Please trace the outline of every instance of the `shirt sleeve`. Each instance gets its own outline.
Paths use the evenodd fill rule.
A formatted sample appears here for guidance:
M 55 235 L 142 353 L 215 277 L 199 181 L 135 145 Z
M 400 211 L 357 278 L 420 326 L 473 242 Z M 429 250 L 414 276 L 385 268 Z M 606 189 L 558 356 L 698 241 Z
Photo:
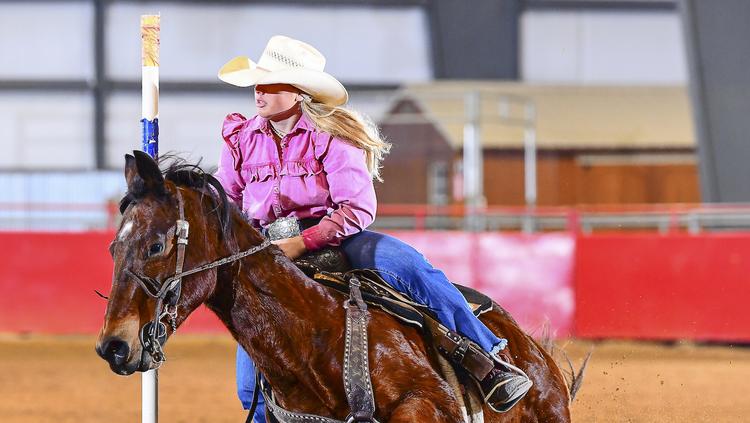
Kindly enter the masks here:
M 318 224 L 303 231 L 302 235 L 305 246 L 308 251 L 314 251 L 327 246 L 337 246 L 346 238 L 363 230 L 373 222 L 376 214 L 377 202 L 373 182 L 366 164 L 365 151 L 337 138 L 332 138 L 327 151 L 323 156 L 321 161 L 328 182 L 330 197 L 336 208 L 330 216 L 325 216 Z
M 246 120 L 241 114 L 229 114 L 223 123 L 222 134 L 224 141 L 221 150 L 218 169 L 214 175 L 219 181 L 226 192 L 228 197 L 242 208 L 242 193 L 245 187 L 245 182 L 242 178 L 239 172 L 241 164 L 241 152 L 239 147 L 240 129 Z

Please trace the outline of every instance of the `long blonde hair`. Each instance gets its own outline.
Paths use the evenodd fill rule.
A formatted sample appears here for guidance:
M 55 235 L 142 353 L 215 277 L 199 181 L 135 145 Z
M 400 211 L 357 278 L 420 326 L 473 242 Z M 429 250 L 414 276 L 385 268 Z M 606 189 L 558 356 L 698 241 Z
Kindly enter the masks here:
M 338 106 L 331 106 L 306 98 L 301 103 L 303 111 L 319 130 L 346 141 L 365 151 L 367 167 L 372 177 L 381 182 L 383 181 L 380 172 L 381 162 L 390 150 L 391 144 L 383 139 L 376 125 L 367 117 L 355 111 Z

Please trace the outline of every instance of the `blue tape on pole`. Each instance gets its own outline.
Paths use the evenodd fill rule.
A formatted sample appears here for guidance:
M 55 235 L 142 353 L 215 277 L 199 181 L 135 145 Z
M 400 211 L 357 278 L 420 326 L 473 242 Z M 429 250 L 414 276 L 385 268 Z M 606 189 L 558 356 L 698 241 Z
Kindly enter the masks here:
M 159 134 L 158 117 L 151 121 L 144 118 L 141 119 L 142 127 L 142 150 L 154 158 L 158 158 L 158 136 Z

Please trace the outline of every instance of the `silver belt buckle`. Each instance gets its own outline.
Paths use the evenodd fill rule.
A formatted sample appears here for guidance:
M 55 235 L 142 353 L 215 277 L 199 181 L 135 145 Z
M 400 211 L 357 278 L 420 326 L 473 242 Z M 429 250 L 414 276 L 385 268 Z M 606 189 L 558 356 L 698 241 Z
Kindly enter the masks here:
M 299 223 L 296 217 L 282 217 L 271 223 L 266 228 L 268 238 L 272 241 L 290 238 L 301 235 Z

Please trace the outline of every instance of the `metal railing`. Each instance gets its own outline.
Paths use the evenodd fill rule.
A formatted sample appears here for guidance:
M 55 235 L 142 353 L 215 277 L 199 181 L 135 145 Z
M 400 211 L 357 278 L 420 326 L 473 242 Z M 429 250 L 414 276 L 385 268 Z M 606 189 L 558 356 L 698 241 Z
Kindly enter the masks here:
M 63 203 L 39 202 L 9 203 L 0 203 L 0 230 L 7 231 L 80 231 L 107 230 L 115 228 L 119 218 L 118 204 L 114 202 L 102 203 Z
M 750 204 L 675 204 L 557 207 L 487 207 L 472 216 L 474 222 L 467 226 L 465 209 L 461 206 L 402 205 L 386 204 L 380 206 L 374 227 L 381 229 L 458 230 L 473 228 L 482 231 L 521 231 L 525 232 L 566 231 L 589 233 L 600 231 L 655 231 L 661 233 L 679 232 L 698 233 L 705 231 L 741 231 L 750 230 Z
M 605 231 L 647 231 L 663 233 L 681 232 L 694 233 L 709 231 L 750 231 L 750 203 L 735 204 L 681 204 L 550 207 L 484 207 L 469 213 L 464 205 L 439 206 L 419 204 L 379 204 L 377 220 L 372 225 L 372 229 L 395 230 L 446 230 L 513 231 L 532 232 L 563 231 L 590 233 Z M 0 231 L 79 231 L 115 229 L 119 222 L 119 214 L 117 202 L 103 203 L 0 203 Z

